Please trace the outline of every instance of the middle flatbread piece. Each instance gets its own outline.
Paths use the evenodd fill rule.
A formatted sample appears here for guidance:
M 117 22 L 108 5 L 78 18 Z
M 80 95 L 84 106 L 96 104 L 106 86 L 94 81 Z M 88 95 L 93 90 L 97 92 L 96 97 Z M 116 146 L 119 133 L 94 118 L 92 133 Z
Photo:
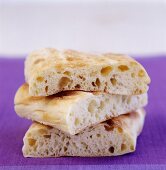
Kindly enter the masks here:
M 25 84 L 20 87 L 16 94 L 15 99 L 15 110 L 18 115 L 38 122 L 47 125 L 51 126 L 70 134 L 73 135 L 77 134 L 85 128 L 97 124 L 113 117 L 117 117 L 118 116 L 145 106 L 147 103 L 147 94 L 138 95 L 134 96 L 116 95 L 106 94 L 98 92 L 69 91 L 59 93 L 51 96 L 43 97 L 35 97 L 29 96 L 28 91 L 28 86 L 29 85 Z

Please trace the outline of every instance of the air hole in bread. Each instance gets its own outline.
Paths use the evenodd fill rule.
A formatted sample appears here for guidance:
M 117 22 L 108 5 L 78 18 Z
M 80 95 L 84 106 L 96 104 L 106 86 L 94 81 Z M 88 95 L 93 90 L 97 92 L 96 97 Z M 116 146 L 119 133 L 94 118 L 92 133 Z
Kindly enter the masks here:
M 109 102 L 109 98 L 106 98 L 105 101 L 107 104 Z
M 30 146 L 34 146 L 36 144 L 36 140 L 31 138 L 30 139 L 29 137 L 28 142 Z
M 99 78 L 97 78 L 95 84 L 99 87 L 100 87 L 100 83 L 101 85 Z
M 112 126 L 114 125 L 114 121 L 111 119 L 110 119 L 106 121 L 107 125 Z
M 78 83 L 75 87 L 77 89 L 79 89 L 81 87 Z
M 92 138 L 92 135 L 90 135 L 90 138 Z
M 35 94 L 38 95 L 38 91 L 36 89 Z
M 64 152 L 68 151 L 67 150 L 67 147 L 65 145 L 64 147 Z
M 89 103 L 88 110 L 90 113 L 94 113 L 95 109 L 97 105 L 96 101 L 94 100 L 93 100 Z
M 136 94 L 142 94 L 142 90 L 138 89 L 137 89 L 133 92 Z
M 49 152 L 47 148 L 45 152 L 46 152 L 46 154 L 47 156 Z
M 72 143 L 74 147 L 75 148 L 77 149 L 77 146 L 75 142 Z
M 65 71 L 63 74 L 70 76 L 72 74 L 68 71 Z
M 68 115 L 73 116 L 74 114 L 74 112 L 72 112 Z
M 118 132 L 121 133 L 123 132 L 123 129 L 120 127 L 118 127 Z
M 136 66 L 137 64 L 137 63 L 133 61 L 129 63 L 132 65 L 130 66 Z
M 66 146 L 69 146 L 69 142 L 68 143 L 67 141 Z
M 112 126 L 110 126 L 104 125 L 105 130 L 108 131 L 113 131 L 114 127 Z
M 65 140 L 65 136 L 63 136 L 62 139 L 63 142 Z
M 33 85 L 35 88 L 37 86 L 35 82 Z
M 81 76 L 78 77 L 84 81 L 85 79 L 85 77 Z
M 113 104 L 113 110 L 116 110 L 116 106 L 117 105 Z
M 92 82 L 92 85 L 95 87 L 96 86 L 94 82 Z
M 119 67 L 118 65 L 118 69 L 123 72 L 129 70 L 128 66 L 124 65 L 120 65 Z
M 128 96 L 127 103 L 128 104 L 130 104 L 131 100 L 130 96 L 129 98 Z
M 100 118 L 99 117 L 98 113 L 95 114 L 96 119 Z
M 104 76 L 110 75 L 108 74 L 112 71 L 112 67 L 110 66 L 106 66 L 108 67 L 105 67 L 101 69 L 101 74 Z
M 41 82 L 45 79 L 42 77 L 38 77 L 35 79 L 39 82 Z
M 40 129 L 37 131 L 41 134 L 46 134 L 47 132 L 48 131 L 44 129 Z
M 28 133 L 27 136 L 30 137 L 31 137 L 31 133 Z
M 132 144 L 130 147 L 131 150 L 134 150 L 134 146 Z
M 126 100 L 126 96 L 122 96 L 122 102 L 123 104 Z
M 104 92 L 107 92 L 107 86 L 104 87 Z
M 141 69 L 138 73 L 139 78 L 140 77 L 143 77 L 145 74 L 146 73 L 142 70 Z
M 135 73 L 131 73 L 131 77 L 134 78 L 135 78 Z
M 101 101 L 100 104 L 99 109 L 103 109 L 105 105 L 103 101 Z
M 127 148 L 126 144 L 121 144 L 121 151 L 125 151 Z
M 101 134 L 97 134 L 97 137 L 101 137 Z
M 47 80 L 45 80 L 45 83 L 47 83 Z
M 74 57 L 67 56 L 66 59 L 68 61 L 74 61 Z
M 51 138 L 51 135 L 43 135 L 44 138 Z
M 75 122 L 76 127 L 80 122 L 81 121 L 77 118 L 76 117 L 74 124 Z
M 37 64 L 44 61 L 44 59 L 38 59 L 33 63 L 36 64 Z
M 110 80 L 112 85 L 115 86 L 117 84 L 117 80 L 115 78 L 111 78 Z
M 112 145 L 109 149 L 110 154 L 111 153 L 114 153 L 114 147 Z
M 83 144 L 84 149 L 87 149 L 88 146 L 87 145 L 85 142 L 81 142 L 82 146 Z
M 48 86 L 45 87 L 45 91 L 47 94 L 48 90 Z
M 63 88 L 68 85 L 71 81 L 68 77 L 62 77 L 59 82 L 59 87 L 62 88 Z

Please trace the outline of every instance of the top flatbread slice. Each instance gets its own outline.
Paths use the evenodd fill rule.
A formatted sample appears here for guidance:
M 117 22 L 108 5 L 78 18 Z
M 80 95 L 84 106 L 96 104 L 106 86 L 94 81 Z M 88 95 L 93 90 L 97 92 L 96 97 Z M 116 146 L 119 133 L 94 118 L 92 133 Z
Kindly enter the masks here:
M 131 95 L 135 95 L 139 94 L 146 93 L 148 89 L 148 84 L 150 83 L 150 79 L 147 73 L 141 64 L 140 64 L 133 59 L 127 56 L 119 54 L 110 54 L 112 53 L 98 55 L 94 55 L 75 51 L 71 50 L 60 51 L 51 48 L 47 48 L 32 52 L 27 58 L 25 62 L 25 76 L 26 80 L 29 85 L 29 91 L 30 95 L 35 96 L 46 96 L 50 95 L 55 94 L 61 91 L 72 90 L 97 91 L 106 92 L 112 94 Z

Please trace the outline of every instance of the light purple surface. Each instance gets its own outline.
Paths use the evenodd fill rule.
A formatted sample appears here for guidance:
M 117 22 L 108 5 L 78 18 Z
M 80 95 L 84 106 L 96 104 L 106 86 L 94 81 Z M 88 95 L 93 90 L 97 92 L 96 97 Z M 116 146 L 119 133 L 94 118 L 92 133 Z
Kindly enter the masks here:
M 19 86 L 24 83 L 23 68 L 23 59 L 0 59 L 0 169 L 6 169 L 10 168 L 15 169 L 19 168 L 20 170 L 23 166 L 29 169 L 33 169 L 35 165 L 36 169 L 43 169 L 47 168 L 51 169 L 57 166 L 59 170 L 61 169 L 72 168 L 74 164 L 77 169 L 107 169 L 111 168 L 122 169 L 135 169 L 135 170 L 144 168 L 151 169 L 166 169 L 166 58 L 159 57 L 159 58 L 138 59 L 146 68 L 152 80 L 150 87 L 149 94 L 149 103 L 146 109 L 148 114 L 146 119 L 144 128 L 142 133 L 138 139 L 137 149 L 135 153 L 129 154 L 123 156 L 115 157 L 82 158 L 77 157 L 51 158 L 24 158 L 21 151 L 23 143 L 22 140 L 25 133 L 31 123 L 31 121 L 19 118 L 14 112 L 13 103 L 15 93 Z M 85 166 L 87 165 L 94 165 L 92 166 Z

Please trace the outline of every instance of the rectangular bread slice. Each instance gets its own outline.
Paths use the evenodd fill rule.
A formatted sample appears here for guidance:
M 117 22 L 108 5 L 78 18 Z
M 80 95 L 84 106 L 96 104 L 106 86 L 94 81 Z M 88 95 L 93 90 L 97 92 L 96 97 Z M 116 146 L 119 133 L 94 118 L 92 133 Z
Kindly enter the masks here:
M 27 58 L 25 62 L 25 76 L 26 80 L 29 85 L 29 91 L 30 95 L 35 96 L 46 96 L 58 93 L 58 92 L 70 90 L 96 91 L 105 92 L 112 94 L 129 95 L 135 95 L 139 94 L 146 93 L 148 89 L 148 84 L 150 83 L 150 79 L 147 73 L 141 64 L 140 64 L 133 59 L 125 55 L 108 53 L 106 54 L 96 55 L 84 53 L 72 50 L 59 51 L 55 49 L 49 48 L 33 51 Z
M 82 132 L 77 135 L 68 135 L 57 129 L 37 123 L 33 123 L 28 130 L 25 135 L 23 141 L 24 141 L 24 145 L 22 150 L 24 157 L 49 157 L 72 156 L 83 156 L 81 157 L 89 156 L 87 157 L 94 156 L 113 156 L 126 154 L 134 151 L 136 147 L 137 137 L 140 133 L 143 127 L 145 115 L 145 111 L 141 109 L 134 112 L 111 119 L 107 121 L 86 129 Z
M 74 135 L 78 133 L 87 127 L 92 125 L 97 124 L 106 120 L 137 109 L 146 105 L 147 103 L 147 94 L 133 96 L 113 95 L 105 93 L 97 92 L 70 91 L 62 92 L 51 96 L 43 97 L 33 97 L 28 95 L 28 85 L 24 84 L 17 92 L 15 98 L 15 110 L 18 115 L 22 117 L 36 121 L 59 129 L 69 134 Z

